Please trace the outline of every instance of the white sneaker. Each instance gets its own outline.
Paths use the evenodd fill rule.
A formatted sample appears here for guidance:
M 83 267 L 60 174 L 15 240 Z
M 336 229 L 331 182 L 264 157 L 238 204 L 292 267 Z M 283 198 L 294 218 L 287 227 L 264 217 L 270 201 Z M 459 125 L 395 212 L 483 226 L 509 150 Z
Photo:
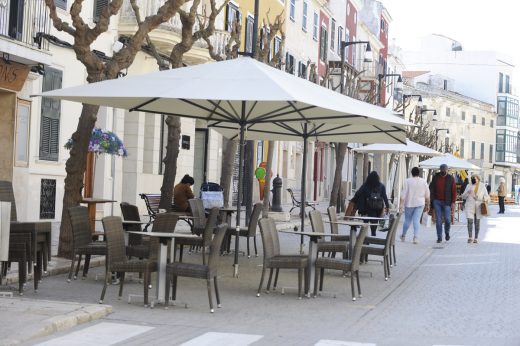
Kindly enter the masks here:
M 413 240 L 413 244 L 418 244 L 418 238 L 414 237 Z

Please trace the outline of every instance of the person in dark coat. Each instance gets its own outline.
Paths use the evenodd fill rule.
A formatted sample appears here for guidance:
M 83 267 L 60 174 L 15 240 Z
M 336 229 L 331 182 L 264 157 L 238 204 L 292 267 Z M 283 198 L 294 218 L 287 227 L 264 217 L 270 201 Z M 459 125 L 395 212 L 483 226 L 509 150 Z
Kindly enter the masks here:
M 191 213 L 190 205 L 188 201 L 194 197 L 191 187 L 194 183 L 194 178 L 186 174 L 182 179 L 179 184 L 174 187 L 173 193 L 173 197 L 174 203 L 173 210 L 179 212 L 186 212 Z
M 389 204 L 385 186 L 380 182 L 380 178 L 376 170 L 369 173 L 364 184 L 357 191 L 351 201 L 355 204 L 359 214 L 363 216 L 377 217 L 381 217 L 384 211 L 388 212 Z M 371 227 L 371 232 L 372 236 L 376 236 L 377 225 Z
M 442 243 L 443 219 L 444 215 L 444 227 L 445 239 L 446 241 L 450 240 L 451 213 L 454 208 L 457 195 L 455 179 L 448 172 L 448 167 L 445 163 L 440 166 L 440 172 L 435 174 L 430 185 L 430 195 L 431 207 L 435 212 L 435 216 L 437 236 L 437 243 Z

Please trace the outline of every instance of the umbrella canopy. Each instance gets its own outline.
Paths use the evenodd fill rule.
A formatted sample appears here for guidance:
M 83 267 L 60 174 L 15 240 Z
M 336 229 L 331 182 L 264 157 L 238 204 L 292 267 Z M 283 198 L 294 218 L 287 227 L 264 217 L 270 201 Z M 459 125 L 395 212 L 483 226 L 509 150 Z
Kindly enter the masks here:
M 362 125 L 381 125 L 396 126 L 401 132 L 403 127 L 410 124 L 387 109 L 356 100 L 264 64 L 248 57 L 236 59 L 205 64 L 106 81 L 45 92 L 41 96 L 150 113 L 156 113 L 205 120 L 213 124 L 218 123 L 238 124 L 240 143 L 244 142 L 244 132 L 247 126 L 254 123 L 290 122 L 321 123 L 336 123 L 343 126 Z M 243 170 L 240 164 L 239 175 L 237 213 L 237 233 L 240 226 L 240 207 L 242 199 L 242 184 Z M 235 276 L 238 276 L 238 235 L 235 243 Z M 240 162 L 244 161 L 243 145 L 240 145 Z M 302 199 L 306 196 L 302 190 Z
M 419 167 L 424 168 L 429 168 L 438 169 L 441 164 L 447 164 L 449 169 L 462 169 L 475 171 L 476 170 L 480 170 L 481 168 L 463 159 L 458 158 L 453 155 L 449 154 L 444 154 L 446 155 L 436 157 L 423 161 L 419 162 Z
M 399 153 L 415 155 L 428 156 L 439 156 L 444 155 L 437 151 L 419 144 L 408 139 L 406 139 L 406 144 L 398 143 L 400 144 L 372 144 L 357 148 L 353 150 L 364 153 Z

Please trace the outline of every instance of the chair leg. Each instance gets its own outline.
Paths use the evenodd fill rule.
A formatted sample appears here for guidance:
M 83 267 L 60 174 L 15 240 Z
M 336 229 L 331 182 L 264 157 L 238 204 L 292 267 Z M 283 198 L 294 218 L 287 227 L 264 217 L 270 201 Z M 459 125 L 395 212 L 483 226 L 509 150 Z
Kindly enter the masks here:
M 258 257 L 257 245 L 256 238 L 256 234 L 253 238 L 254 247 L 255 251 L 255 257 Z
M 391 276 L 389 261 L 389 258 L 391 261 L 391 255 L 389 254 L 390 255 L 386 255 L 387 259 L 387 270 L 388 278 L 392 277 Z
M 323 291 L 323 287 L 324 273 L 324 268 L 320 268 L 320 284 L 319 288 L 320 292 Z
M 391 248 L 391 250 L 393 258 L 393 265 L 396 266 L 397 264 L 396 260 L 395 245 L 392 245 Z
M 174 275 L 172 281 L 172 300 L 175 301 L 176 301 L 176 297 L 177 283 L 177 275 Z
M 279 272 L 279 268 L 277 268 L 275 274 L 275 278 L 273 288 L 273 290 L 276 290 L 278 279 Z
M 315 297 L 317 296 L 318 282 L 318 280 L 320 276 L 321 269 L 318 271 L 319 270 L 315 270 L 314 284 L 313 295 Z
M 266 269 L 265 264 L 262 268 L 262 271 L 261 278 L 257 293 L 257 297 L 261 296 L 260 295 L 261 290 L 263 283 Z
M 357 284 L 358 292 L 358 297 L 360 298 L 362 297 L 360 285 L 359 275 L 359 271 L 357 270 L 355 271 Z M 352 276 L 352 273 L 351 274 Z
M 66 280 L 70 283 L 72 276 L 73 270 L 74 272 L 74 267 L 76 256 L 76 255 L 73 249 L 72 253 L 71 266 L 69 271 L 68 280 Z
M 207 279 L 207 286 L 208 296 L 210 308 L 210 313 L 212 313 L 214 312 L 212 299 L 211 288 L 211 279 Z
M 385 281 L 388 280 L 388 273 L 387 256 L 383 256 L 383 260 L 384 272 Z
M 252 257 L 250 255 L 250 238 L 251 237 L 247 236 L 247 256 L 248 258 Z
M 179 244 L 179 262 L 182 262 L 183 252 L 183 245 L 181 244 Z
M 42 279 L 43 261 L 44 260 L 43 255 L 44 257 L 43 251 L 39 251 L 37 252 L 36 265 L 33 281 L 34 287 L 35 292 L 37 292 L 39 283 Z
M 148 287 L 149 287 L 150 277 L 150 273 L 146 270 L 144 273 L 143 287 L 144 293 L 144 305 L 147 306 L 148 306 L 149 302 Z
M 121 297 L 123 292 L 124 281 L 125 277 L 125 272 L 121 272 L 119 273 L 120 277 L 120 283 L 119 292 L 118 296 L 120 300 Z
M 266 291 L 268 294 L 270 290 L 271 280 L 272 282 L 272 277 L 274 268 L 270 268 L 270 270 L 267 286 Z
M 165 307 L 167 308 L 169 305 L 170 293 L 171 277 L 171 273 L 167 270 L 166 269 L 166 273 L 165 296 Z
M 221 308 L 220 296 L 219 293 L 217 280 L 217 276 L 216 276 L 213 278 L 214 282 L 215 293 L 217 304 L 217 308 Z
M 77 276 L 79 271 L 80 265 L 82 258 L 82 254 L 80 253 L 78 257 L 79 257 L 78 260 L 75 272 L 74 279 L 75 281 L 77 278 Z
M 105 280 L 104 285 L 103 287 L 101 296 L 99 302 L 101 305 L 103 302 L 103 301 L 106 291 L 108 285 L 109 275 L 108 269 L 107 268 L 105 275 Z
M 87 276 L 89 268 L 91 256 L 90 254 L 86 255 L 85 254 L 85 259 L 83 271 L 83 279 Z
M 298 299 L 302 299 L 302 293 L 303 275 L 303 268 L 299 268 L 298 271 Z
M 352 300 L 354 301 L 356 300 L 354 284 L 354 274 L 351 270 L 350 274 L 351 272 L 351 281 L 350 279 L 351 283 L 351 288 Z

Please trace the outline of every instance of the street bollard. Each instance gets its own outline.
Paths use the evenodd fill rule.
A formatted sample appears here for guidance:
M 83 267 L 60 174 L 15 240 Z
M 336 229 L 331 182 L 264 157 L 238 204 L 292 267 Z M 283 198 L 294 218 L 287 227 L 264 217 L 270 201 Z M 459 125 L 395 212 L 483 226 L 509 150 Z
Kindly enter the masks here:
M 277 176 L 273 181 L 272 198 L 272 203 L 271 210 L 275 212 L 282 212 L 281 200 L 282 186 L 282 180 L 277 173 Z

